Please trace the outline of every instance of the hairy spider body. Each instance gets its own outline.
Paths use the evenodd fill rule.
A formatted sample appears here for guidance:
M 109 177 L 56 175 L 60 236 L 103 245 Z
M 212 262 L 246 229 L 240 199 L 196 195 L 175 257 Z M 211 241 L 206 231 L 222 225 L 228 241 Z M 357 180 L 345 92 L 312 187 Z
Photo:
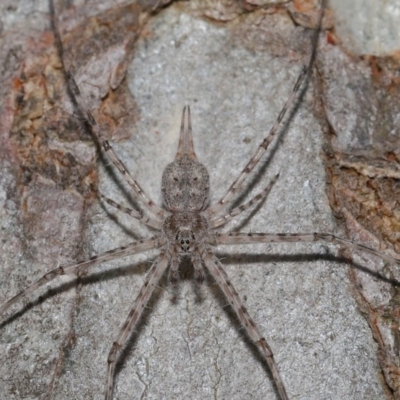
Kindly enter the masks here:
M 207 220 L 204 216 L 199 214 L 207 205 L 209 200 L 209 176 L 205 166 L 198 162 L 193 147 L 189 149 L 180 149 L 186 137 L 182 118 L 181 139 L 180 146 L 175 161 L 167 166 L 162 176 L 162 188 L 163 200 L 167 210 L 173 214 L 166 218 L 162 225 L 162 236 L 166 243 L 164 248 L 171 253 L 171 269 L 169 275 L 170 281 L 175 282 L 179 279 L 179 265 L 182 257 L 187 256 L 191 259 L 195 269 L 196 278 L 200 281 L 205 280 L 200 261 L 199 249 L 204 245 L 204 240 L 209 234 L 209 225 Z M 190 133 L 192 127 L 189 125 Z
M 179 263 L 182 256 L 188 256 L 192 261 L 195 268 L 196 279 L 202 281 L 204 277 L 200 261 L 200 251 L 203 247 L 205 239 L 210 235 L 208 220 L 199 213 L 208 206 L 209 198 L 209 175 L 204 165 L 198 162 L 193 146 L 192 133 L 190 117 L 190 111 L 188 107 L 188 127 L 185 131 L 184 121 L 186 107 L 182 114 L 181 136 L 178 151 L 174 162 L 167 166 L 162 176 L 162 189 L 163 201 L 167 210 L 173 214 L 163 222 L 162 233 L 166 240 L 166 248 L 170 250 L 172 254 L 178 255 L 169 276 L 171 281 L 177 282 Z

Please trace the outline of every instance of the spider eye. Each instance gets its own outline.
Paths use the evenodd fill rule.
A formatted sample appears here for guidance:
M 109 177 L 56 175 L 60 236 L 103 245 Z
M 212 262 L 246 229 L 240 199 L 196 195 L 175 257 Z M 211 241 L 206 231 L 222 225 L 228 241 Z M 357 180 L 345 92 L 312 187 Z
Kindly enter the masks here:
M 193 180 L 196 181 L 199 179 L 196 177 L 195 176 Z

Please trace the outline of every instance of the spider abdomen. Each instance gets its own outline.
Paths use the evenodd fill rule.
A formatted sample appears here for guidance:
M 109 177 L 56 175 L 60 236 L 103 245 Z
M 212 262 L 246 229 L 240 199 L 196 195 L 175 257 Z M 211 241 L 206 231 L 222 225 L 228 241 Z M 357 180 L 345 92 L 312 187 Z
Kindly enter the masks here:
M 205 166 L 187 155 L 183 155 L 182 157 L 169 164 L 164 171 L 163 175 L 161 188 L 162 192 L 164 205 L 168 211 L 175 212 L 189 212 L 194 213 L 202 211 L 207 207 L 209 200 L 209 175 Z

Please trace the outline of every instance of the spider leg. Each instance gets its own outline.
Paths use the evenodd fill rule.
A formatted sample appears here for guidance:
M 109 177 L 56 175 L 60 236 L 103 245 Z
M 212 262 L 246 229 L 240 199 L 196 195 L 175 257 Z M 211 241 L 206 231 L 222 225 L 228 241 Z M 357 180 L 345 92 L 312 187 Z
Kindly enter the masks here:
M 155 288 L 168 266 L 169 257 L 166 253 L 162 251 L 154 262 L 138 295 L 116 339 L 113 343 L 108 356 L 108 363 L 107 378 L 105 392 L 105 400 L 112 400 L 114 376 L 116 365 L 122 349 L 132 333 L 142 314 Z
M 111 206 L 136 219 L 148 226 L 149 226 L 158 230 L 160 230 L 162 225 L 162 222 L 157 219 L 148 217 L 143 215 L 139 212 L 133 209 L 124 206 L 107 197 L 101 193 L 99 193 L 99 196 L 107 203 Z
M 269 243 L 280 243 L 311 242 L 318 242 L 333 243 L 351 250 L 356 250 L 371 254 L 376 256 L 391 263 L 400 263 L 400 257 L 392 256 L 364 245 L 357 243 L 353 241 L 336 236 L 330 233 L 280 233 L 276 234 L 258 233 L 239 233 L 224 234 L 218 233 L 214 236 L 213 244 L 225 245 L 238 244 Z
M 55 38 L 55 42 L 58 49 L 62 68 L 65 72 L 65 76 L 68 90 L 74 105 L 78 111 L 89 125 L 94 136 L 103 149 L 106 156 L 119 171 L 127 183 L 132 189 L 138 201 L 140 201 L 148 211 L 159 217 L 164 218 L 165 214 L 164 210 L 153 202 L 147 195 L 140 186 L 133 178 L 123 163 L 119 158 L 110 144 L 104 137 L 90 110 L 84 98 L 81 93 L 77 84 L 71 72 L 68 70 L 64 60 L 64 50 L 59 29 L 54 7 L 53 1 L 50 1 L 50 8 L 51 22 Z
M 321 28 L 323 13 L 325 6 L 326 0 L 322 0 L 317 27 L 312 38 L 312 49 L 306 64 L 304 64 L 293 88 L 290 96 L 284 105 L 277 119 L 267 135 L 259 146 L 258 150 L 251 158 L 238 177 L 230 186 L 225 195 L 215 204 L 206 211 L 206 215 L 210 218 L 231 204 L 234 196 L 239 196 L 245 188 L 244 183 L 258 164 L 260 160 L 266 152 L 269 146 L 273 140 L 278 141 L 284 132 L 281 128 L 283 119 L 288 111 L 296 107 L 300 88 L 305 87 L 305 84 L 308 80 L 315 56 L 316 52 L 319 34 Z M 293 112 L 288 113 L 289 117 Z
M 160 239 L 155 237 L 142 241 L 134 242 L 126 246 L 114 249 L 92 257 L 91 259 L 69 266 L 60 266 L 49 271 L 38 280 L 0 306 L 0 314 L 1 314 L 20 299 L 24 298 L 49 282 L 62 275 L 72 274 L 76 271 L 81 270 L 88 267 L 92 267 L 101 263 L 134 254 L 144 251 L 153 249 L 159 246 Z
M 215 218 L 211 219 L 210 224 L 210 228 L 213 229 L 225 224 L 233 218 L 238 215 L 245 211 L 254 205 L 254 204 L 259 203 L 264 200 L 279 177 L 278 173 L 269 184 L 264 188 L 262 192 L 259 193 L 248 202 L 231 210 L 228 214 Z
M 244 306 L 237 292 L 233 286 L 221 263 L 220 262 L 210 249 L 204 249 L 201 253 L 205 265 L 219 286 L 231 305 L 241 323 L 244 327 L 248 335 L 256 346 L 260 349 L 262 354 L 268 365 L 279 393 L 281 400 L 287 400 L 288 398 L 286 391 L 271 349 L 265 339 L 261 334 L 258 328 L 250 316 L 247 310 Z

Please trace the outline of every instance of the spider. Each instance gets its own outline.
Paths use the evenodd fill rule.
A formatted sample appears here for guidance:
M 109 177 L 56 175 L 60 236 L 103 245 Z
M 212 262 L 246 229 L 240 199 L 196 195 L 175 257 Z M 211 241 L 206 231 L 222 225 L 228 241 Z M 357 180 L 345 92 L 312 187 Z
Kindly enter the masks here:
M 284 382 L 280 376 L 279 369 L 271 355 L 271 351 L 262 338 L 260 330 L 250 317 L 243 304 L 227 278 L 221 263 L 213 254 L 212 249 L 215 244 L 261 243 L 321 240 L 319 241 L 337 242 L 341 245 L 369 252 L 392 261 L 396 261 L 388 256 L 349 241 L 327 234 L 230 234 L 216 233 L 216 229 L 222 226 L 231 219 L 255 204 L 262 201 L 272 187 L 277 176 L 271 180 L 264 190 L 243 206 L 234 207 L 229 211 L 225 211 L 246 187 L 237 181 L 249 181 L 253 168 L 248 168 L 235 182 L 220 201 L 213 206 L 208 205 L 209 196 L 208 173 L 196 157 L 192 139 L 190 110 L 186 107 L 182 114 L 181 134 L 176 159 L 165 171 L 162 186 L 165 206 L 163 210 L 149 199 L 131 177 L 109 144 L 96 129 L 96 123 L 88 110 L 84 108 L 83 112 L 112 162 L 127 180 L 136 197 L 152 216 L 145 215 L 123 206 L 104 196 L 104 201 L 113 207 L 128 214 L 160 232 L 156 237 L 99 255 L 88 261 L 63 268 L 59 267 L 45 275 L 43 279 L 12 299 L 2 307 L 1 313 L 20 298 L 31 293 L 43 284 L 63 273 L 73 273 L 82 268 L 120 257 L 125 254 L 148 250 L 152 248 L 160 248 L 160 253 L 153 265 L 124 326 L 129 330 L 122 329 L 109 354 L 109 365 L 107 380 L 106 398 L 111 398 L 115 366 L 122 347 L 134 329 L 146 302 L 159 279 L 168 267 L 170 280 L 175 281 L 178 277 L 177 270 L 181 257 L 185 256 L 192 260 L 197 281 L 201 282 L 204 278 L 204 269 L 208 270 L 222 289 L 250 338 L 256 343 L 269 366 L 277 386 L 281 398 L 287 398 Z M 79 90 L 72 76 L 69 76 L 69 82 L 75 95 L 79 97 Z M 306 74 L 310 68 L 308 64 L 299 77 L 299 83 L 303 82 Z M 293 92 L 295 96 L 301 85 L 297 83 Z M 260 149 L 262 155 L 266 147 L 265 143 Z M 293 104 L 293 97 L 286 104 Z M 270 133 L 267 140 L 274 138 Z M 190 185 L 186 182 L 192 177 Z

